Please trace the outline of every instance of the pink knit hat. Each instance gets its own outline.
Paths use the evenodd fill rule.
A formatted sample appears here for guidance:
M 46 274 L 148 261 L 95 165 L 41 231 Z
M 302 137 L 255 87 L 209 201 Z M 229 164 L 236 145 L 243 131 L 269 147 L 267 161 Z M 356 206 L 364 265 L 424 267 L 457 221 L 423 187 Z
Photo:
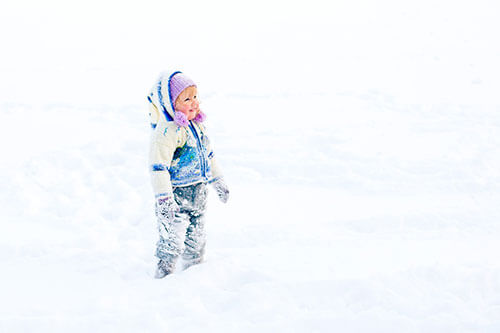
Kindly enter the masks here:
M 170 90 L 170 95 L 172 106 L 174 106 L 176 100 L 179 95 L 182 91 L 188 87 L 192 86 L 196 86 L 196 85 L 193 80 L 192 80 L 184 74 L 181 72 L 179 72 L 175 74 L 170 78 L 169 86 Z

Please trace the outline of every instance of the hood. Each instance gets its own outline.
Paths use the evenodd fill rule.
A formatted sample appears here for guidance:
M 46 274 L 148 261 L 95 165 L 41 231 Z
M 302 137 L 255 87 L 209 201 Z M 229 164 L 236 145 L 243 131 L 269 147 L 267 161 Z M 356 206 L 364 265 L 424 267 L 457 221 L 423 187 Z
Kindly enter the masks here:
M 163 71 L 159 76 L 146 99 L 154 106 L 150 108 L 150 117 L 152 127 L 155 128 L 159 122 L 167 122 L 174 121 L 175 114 L 174 109 L 173 101 L 171 100 L 170 89 L 170 79 L 176 74 L 181 72 L 179 71 Z

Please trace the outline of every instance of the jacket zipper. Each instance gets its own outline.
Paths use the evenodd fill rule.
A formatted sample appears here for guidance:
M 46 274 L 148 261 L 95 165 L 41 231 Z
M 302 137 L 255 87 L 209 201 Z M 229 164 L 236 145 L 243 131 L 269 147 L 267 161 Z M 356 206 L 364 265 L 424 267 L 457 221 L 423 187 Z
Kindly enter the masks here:
M 206 163 L 203 150 L 201 141 L 194 126 L 190 120 L 190 125 L 189 123 L 190 128 L 194 135 L 196 139 L 198 148 L 200 153 L 200 157 L 201 167 L 202 176 L 206 179 L 206 167 L 205 163 Z

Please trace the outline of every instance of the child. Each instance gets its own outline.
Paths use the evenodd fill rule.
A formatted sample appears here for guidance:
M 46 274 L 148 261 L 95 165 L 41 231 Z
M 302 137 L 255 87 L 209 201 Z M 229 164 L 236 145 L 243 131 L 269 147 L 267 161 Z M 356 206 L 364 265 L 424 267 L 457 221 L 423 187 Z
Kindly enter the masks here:
M 225 203 L 228 199 L 229 191 L 222 178 L 221 172 L 217 165 L 204 125 L 205 115 L 199 108 L 196 84 L 184 74 L 178 71 L 171 73 L 162 73 L 149 95 L 151 123 L 153 130 L 150 149 L 150 159 L 152 183 L 156 199 L 155 208 L 159 231 L 156 253 L 158 260 L 155 278 L 162 278 L 174 272 L 178 259 L 182 257 L 184 269 L 203 261 L 206 239 L 204 228 L 204 219 L 207 197 L 207 184 L 211 184 L 215 189 L 220 200 Z

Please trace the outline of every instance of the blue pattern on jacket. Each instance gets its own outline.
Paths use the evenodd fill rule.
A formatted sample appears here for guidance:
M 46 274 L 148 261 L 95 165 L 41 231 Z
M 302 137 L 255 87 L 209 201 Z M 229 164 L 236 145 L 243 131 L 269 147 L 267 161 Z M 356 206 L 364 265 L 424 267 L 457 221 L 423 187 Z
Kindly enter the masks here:
M 198 127 L 199 132 L 193 133 L 196 130 L 193 124 L 193 128 L 186 126 L 186 130 L 188 134 L 186 142 L 182 147 L 179 147 L 175 150 L 169 170 L 172 186 L 181 186 L 201 182 L 206 182 L 212 179 L 210 164 L 210 160 L 213 156 L 213 152 L 209 150 L 209 140 L 207 135 Z M 196 135 L 197 135 L 202 138 L 199 141 Z

